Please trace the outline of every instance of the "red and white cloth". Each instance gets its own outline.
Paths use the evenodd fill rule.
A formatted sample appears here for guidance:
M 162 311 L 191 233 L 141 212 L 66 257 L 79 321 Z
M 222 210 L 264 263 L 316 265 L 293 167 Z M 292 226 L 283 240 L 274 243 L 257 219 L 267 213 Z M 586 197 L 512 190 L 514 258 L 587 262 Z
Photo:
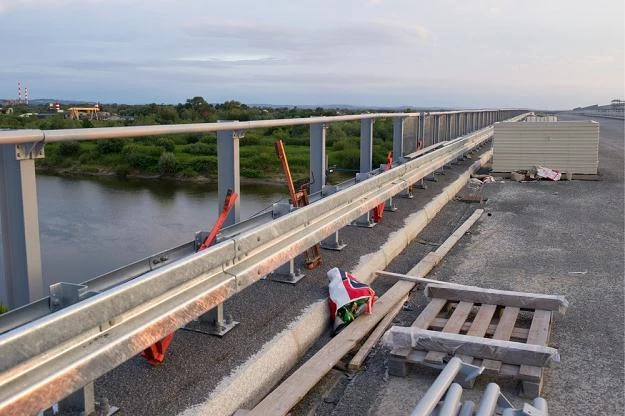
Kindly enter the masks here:
M 336 330 L 337 318 L 337 312 L 341 307 L 349 305 L 354 302 L 361 300 L 365 302 L 365 313 L 370 314 L 372 310 L 373 304 L 375 297 L 375 293 L 373 289 L 367 285 L 358 281 L 352 274 L 338 268 L 333 268 L 327 272 L 329 283 L 329 303 L 331 318 L 335 324 Z

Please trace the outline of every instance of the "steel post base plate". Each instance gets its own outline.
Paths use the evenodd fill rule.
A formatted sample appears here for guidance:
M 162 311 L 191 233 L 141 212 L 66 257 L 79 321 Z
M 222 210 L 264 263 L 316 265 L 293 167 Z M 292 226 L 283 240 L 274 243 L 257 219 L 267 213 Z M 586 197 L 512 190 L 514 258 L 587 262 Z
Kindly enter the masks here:
M 366 222 L 353 221 L 355 222 L 353 222 L 348 225 L 364 228 L 372 228 L 378 224 L 372 221 Z
M 273 272 L 267 275 L 267 280 L 275 281 L 282 283 L 295 284 L 305 277 L 305 274 L 300 272 L 292 273 L 279 273 Z
M 348 244 L 342 242 L 338 243 L 334 242 L 330 242 L 330 243 L 322 241 L 321 243 L 320 241 L 320 247 L 323 249 L 337 251 L 342 251 L 347 245 Z
M 223 321 L 214 325 L 211 324 L 207 329 L 206 333 L 210 335 L 219 336 L 217 337 L 222 337 L 240 323 L 237 321 L 233 321 L 227 322 Z

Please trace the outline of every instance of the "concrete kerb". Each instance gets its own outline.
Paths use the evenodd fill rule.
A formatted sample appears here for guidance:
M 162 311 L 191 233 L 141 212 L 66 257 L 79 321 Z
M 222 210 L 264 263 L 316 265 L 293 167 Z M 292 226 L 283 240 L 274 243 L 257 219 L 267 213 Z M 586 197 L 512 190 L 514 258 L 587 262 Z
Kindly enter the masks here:
M 215 415 L 230 416 L 240 408 L 252 408 L 272 389 L 297 362 L 327 328 L 329 320 L 327 301 L 323 299 L 314 303 L 304 310 L 296 320 L 286 329 L 277 335 L 244 363 L 235 369 L 230 376 L 222 380 L 210 394 L 205 402 L 189 408 L 179 415 L 184 416 Z M 370 283 L 376 278 L 375 271 L 384 269 L 429 223 L 434 217 L 468 182 L 471 174 L 476 171 L 492 157 L 492 150 L 484 154 L 462 174 L 423 208 L 407 217 L 403 228 L 390 234 L 388 240 L 375 252 L 362 256 L 357 266 L 351 272 L 364 282 Z

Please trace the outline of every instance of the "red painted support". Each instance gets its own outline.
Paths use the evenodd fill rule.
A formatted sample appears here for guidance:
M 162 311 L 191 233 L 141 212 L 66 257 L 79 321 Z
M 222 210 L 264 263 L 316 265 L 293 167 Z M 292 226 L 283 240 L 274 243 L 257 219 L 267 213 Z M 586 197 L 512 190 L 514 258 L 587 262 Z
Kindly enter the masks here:
M 382 219 L 385 205 L 385 201 L 375 207 L 373 210 L 373 215 L 372 217 L 374 222 L 379 223 Z M 392 153 L 390 150 L 387 155 L 386 171 L 388 171 L 392 166 Z
M 234 206 L 235 202 L 238 197 L 237 193 L 229 189 L 224 201 L 224 205 L 222 211 L 213 226 L 209 234 L 205 239 L 197 251 L 201 251 L 207 248 L 213 244 L 217 236 L 217 235 Z M 150 365 L 155 366 L 160 365 L 165 359 L 166 352 L 176 332 L 173 332 L 144 350 L 141 354 L 148 362 Z

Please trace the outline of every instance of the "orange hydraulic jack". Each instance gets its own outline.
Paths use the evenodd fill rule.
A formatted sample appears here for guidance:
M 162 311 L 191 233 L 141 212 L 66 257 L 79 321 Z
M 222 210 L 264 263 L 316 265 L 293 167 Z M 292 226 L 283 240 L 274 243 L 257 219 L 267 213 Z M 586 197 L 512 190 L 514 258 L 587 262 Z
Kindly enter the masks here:
M 372 217 L 374 222 L 379 223 L 382 219 L 384 210 L 386 202 L 383 202 L 375 207 L 374 207 L 373 211 L 373 215 Z M 392 153 L 390 150 L 387 155 L 387 161 L 385 170 L 388 171 L 392 166 Z
M 301 185 L 300 190 L 296 191 L 293 181 L 284 147 L 282 140 L 277 140 L 275 145 L 277 154 L 280 159 L 282 168 L 286 178 L 287 186 L 289 190 L 291 204 L 295 207 L 302 207 L 309 204 L 308 195 L 309 184 L 308 183 Z M 313 269 L 322 263 L 319 244 L 317 244 L 303 252 L 307 269 Z
M 223 209 L 208 235 L 200 246 L 197 251 L 201 251 L 207 248 L 213 244 L 216 238 L 218 233 L 226 220 L 236 201 L 238 194 L 229 189 L 225 198 Z M 164 361 L 166 352 L 176 332 L 172 332 L 162 339 L 153 344 L 144 350 L 141 354 L 148 362 L 151 366 L 156 366 L 160 364 Z

